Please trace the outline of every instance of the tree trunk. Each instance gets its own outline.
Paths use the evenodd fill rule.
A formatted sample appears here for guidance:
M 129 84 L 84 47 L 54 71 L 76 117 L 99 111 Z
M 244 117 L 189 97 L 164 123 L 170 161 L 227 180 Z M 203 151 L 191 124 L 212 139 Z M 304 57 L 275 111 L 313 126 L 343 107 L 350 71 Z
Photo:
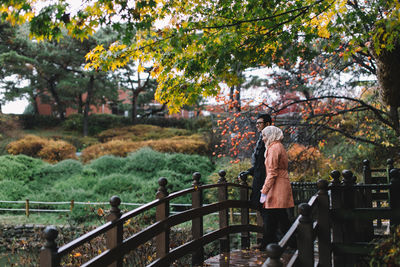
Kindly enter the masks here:
M 377 72 L 377 78 L 379 86 L 379 93 L 381 98 L 384 103 L 390 106 L 390 117 L 392 124 L 397 136 L 400 137 L 399 120 L 398 108 L 400 107 L 400 44 L 398 41 L 395 46 L 392 50 L 382 49 L 379 54 L 376 51 L 372 40 L 371 45 L 368 47 L 370 52 L 374 58 L 376 62 Z M 377 29 L 386 29 L 381 27 L 377 27 L 374 31 L 377 31 Z
M 399 118 L 398 107 L 396 107 L 390 106 L 390 111 L 389 111 L 391 119 L 393 123 L 393 127 L 396 133 L 396 136 L 399 137 L 400 137 L 400 131 Z
M 58 113 L 62 121 L 63 120 L 65 119 L 65 110 L 64 105 L 60 99 L 55 87 L 54 81 L 52 79 L 48 81 L 49 88 L 48 88 L 54 100 L 56 107 Z
M 80 114 L 84 113 L 83 112 L 83 107 L 84 103 L 83 102 L 82 95 L 81 93 L 78 97 L 78 108 L 77 112 Z
M 232 86 L 230 89 L 230 98 L 232 110 L 235 112 L 240 112 L 241 110 L 240 93 L 240 89 L 241 89 L 240 85 L 236 85 L 238 86 Z M 237 91 L 237 93 L 234 92 Z
M 94 76 L 93 73 L 90 77 L 90 78 L 87 89 L 87 98 L 86 98 L 84 110 L 83 115 L 83 136 L 87 136 L 88 134 L 88 118 L 90 107 L 91 99 L 93 94 L 94 86 Z
M 133 88 L 132 91 L 131 106 L 131 124 L 135 124 L 136 120 L 137 112 L 137 98 L 138 94 Z

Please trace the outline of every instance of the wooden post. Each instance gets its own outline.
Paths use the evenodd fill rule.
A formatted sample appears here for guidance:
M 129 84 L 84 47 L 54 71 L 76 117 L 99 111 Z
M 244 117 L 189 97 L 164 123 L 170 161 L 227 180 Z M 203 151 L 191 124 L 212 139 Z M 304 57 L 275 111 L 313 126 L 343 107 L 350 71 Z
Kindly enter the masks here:
M 218 201 L 221 202 L 226 201 L 228 196 L 226 183 L 227 183 L 225 176 L 226 176 L 226 171 L 222 170 L 218 173 L 220 177 L 217 183 L 223 184 L 223 186 L 219 187 L 218 190 Z M 220 230 L 229 226 L 228 211 L 228 209 L 224 209 L 219 211 L 219 224 Z M 230 248 L 229 235 L 225 235 L 227 236 L 222 237 L 219 239 L 220 243 L 220 253 L 229 252 Z
M 356 178 L 350 170 L 342 170 L 343 182 L 343 188 L 342 186 L 343 194 L 343 209 L 348 211 L 352 210 L 357 207 L 355 202 L 356 196 L 356 192 L 353 186 L 355 184 Z M 343 243 L 347 243 L 347 244 L 356 242 L 360 234 L 357 228 L 357 218 L 353 218 L 350 220 L 344 220 L 342 224 L 343 224 Z M 356 256 L 351 254 L 347 254 L 342 256 L 345 261 L 345 266 L 354 266 L 356 263 Z
M 29 208 L 29 199 L 26 199 L 25 206 L 25 212 L 27 217 L 29 217 L 30 213 Z
M 394 170 L 394 163 L 393 159 L 389 159 L 391 158 L 387 159 L 387 176 L 388 180 L 387 178 L 387 183 L 390 183 L 390 172 L 393 168 Z
M 363 180 L 364 184 L 371 184 L 371 174 L 370 163 L 368 159 L 364 159 L 362 163 L 363 163 Z
M 123 227 L 122 223 L 118 223 L 111 229 L 106 233 L 106 243 L 107 249 L 112 249 L 116 247 L 122 243 L 123 239 Z M 121 204 L 121 199 L 117 196 L 112 196 L 110 199 L 110 204 L 111 206 L 110 213 L 107 217 L 107 221 L 111 222 L 117 220 L 121 217 L 122 214 L 119 208 L 120 202 Z M 109 265 L 109 267 L 122 267 L 123 260 L 122 259 L 117 259 L 116 261 Z
M 74 208 L 74 200 L 71 200 L 70 205 L 70 211 L 72 212 Z
M 193 174 L 193 186 L 195 190 L 192 194 L 192 209 L 203 207 L 203 199 L 202 190 L 198 188 L 200 185 L 200 181 L 201 175 L 198 171 Z M 203 217 L 201 216 L 192 219 L 192 234 L 193 240 L 197 240 L 203 236 Z M 192 254 L 192 266 L 202 266 L 204 261 L 204 250 L 203 246 L 199 246 Z
M 317 202 L 318 208 L 318 215 L 317 219 L 318 223 L 318 234 L 317 232 L 318 239 L 319 261 L 319 267 L 325 267 L 332 266 L 331 249 L 331 233 L 330 226 L 329 211 L 330 203 L 328 193 L 328 182 L 325 180 L 320 180 L 317 182 L 318 192 L 318 198 Z
M 247 181 L 247 174 L 245 174 L 239 176 L 240 180 L 240 184 L 246 187 L 242 187 L 240 190 L 240 200 L 243 201 L 249 201 L 249 191 L 247 187 L 248 186 Z M 246 232 L 241 232 L 241 249 L 248 249 L 250 246 L 250 234 L 247 230 Z M 241 208 L 241 225 L 248 225 L 249 223 L 249 208 Z
M 373 239 L 374 233 L 373 220 L 366 220 L 362 222 L 364 230 L 362 230 L 365 238 L 365 240 L 369 241 Z M 371 184 L 372 182 L 372 178 L 369 160 L 365 159 L 364 161 L 363 159 L 363 183 L 366 184 Z M 361 204 L 366 208 L 372 208 L 372 190 L 366 188 L 364 191 L 364 195 L 361 200 L 359 204 Z
M 311 216 L 312 211 L 310 206 L 306 203 L 299 204 L 299 212 L 301 215 L 299 219 L 299 223 L 297 233 L 297 237 L 298 257 L 297 261 L 299 266 L 306 267 L 314 267 L 314 253 L 313 230 L 313 224 Z
M 266 249 L 268 257 L 269 257 L 262 266 L 263 267 L 282 267 L 283 265 L 283 264 L 280 258 L 283 252 L 283 250 L 278 244 L 272 243 L 273 244 L 269 244 Z
M 44 237 L 46 240 L 44 247 L 42 247 L 40 254 L 40 267 L 56 267 L 60 266 L 60 260 L 57 254 L 58 249 L 57 246 L 56 239 L 58 235 L 58 230 L 53 226 L 49 226 L 47 227 L 46 227 L 43 233 Z
M 256 212 L 256 216 L 257 226 L 263 228 L 263 221 L 260 210 L 257 210 Z M 257 232 L 256 238 L 257 240 L 257 244 L 262 244 L 263 237 L 263 233 L 261 232 Z
M 169 234 L 171 230 L 167 229 L 165 231 L 157 236 L 156 237 L 156 244 L 157 258 L 161 258 L 165 256 L 169 253 L 169 244 L 170 238 Z M 161 221 L 165 219 L 169 216 L 169 202 L 167 201 L 158 205 L 156 208 L 156 221 Z M 162 177 L 158 180 L 159 187 L 156 196 L 157 199 L 161 199 L 168 196 L 168 193 L 166 187 L 167 183 L 168 183 L 166 178 Z
M 369 160 L 365 159 L 364 161 L 363 159 L 363 180 L 364 184 L 370 184 L 372 183 L 372 179 L 371 174 L 370 164 Z M 372 206 L 372 193 L 370 189 L 366 189 L 365 194 L 365 206 L 371 208 Z
M 391 169 L 389 174 L 390 176 L 391 187 L 390 188 L 390 208 L 398 213 L 400 212 L 400 193 L 399 195 L 400 189 L 400 170 L 396 168 L 395 169 Z M 390 220 L 390 226 L 396 226 L 400 224 L 400 220 L 398 218 L 394 218 Z
M 342 187 L 340 178 L 341 174 L 339 171 L 335 170 L 331 172 L 332 181 L 330 185 L 331 189 L 331 207 L 334 211 L 338 209 L 342 208 Z M 331 223 L 332 229 L 332 243 L 343 243 L 343 229 L 342 225 L 340 221 L 333 217 Z M 333 252 L 333 256 L 334 266 L 343 266 L 344 264 L 343 258 L 337 253 Z

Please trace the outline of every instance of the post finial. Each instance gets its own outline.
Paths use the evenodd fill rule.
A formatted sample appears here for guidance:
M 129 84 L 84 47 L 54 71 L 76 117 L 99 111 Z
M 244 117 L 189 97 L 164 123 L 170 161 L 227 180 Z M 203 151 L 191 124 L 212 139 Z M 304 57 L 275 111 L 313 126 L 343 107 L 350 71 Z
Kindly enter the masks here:
M 339 171 L 337 170 L 333 170 L 330 174 L 331 178 L 333 179 L 332 184 L 335 185 L 339 185 L 341 181 L 340 182 L 340 177 L 341 175 Z
M 218 183 L 226 183 L 227 181 L 225 177 L 226 176 L 226 172 L 224 170 L 220 170 L 218 173 L 220 177 L 218 181 Z
M 119 206 L 121 203 L 121 199 L 117 196 L 112 196 L 109 202 L 111 206 L 110 210 L 110 214 L 107 216 L 107 220 L 109 221 L 113 221 L 120 218 L 122 215 L 120 208 L 119 210 Z
M 168 182 L 166 178 L 164 177 L 160 177 L 158 181 L 159 186 L 158 191 L 156 195 L 156 197 L 159 199 L 168 196 L 168 192 L 166 188 L 166 186 Z
M 199 172 L 195 172 L 195 174 L 194 172 L 192 176 L 193 180 L 192 186 L 193 185 L 195 187 L 200 185 L 200 181 L 201 175 Z
M 281 254 L 282 256 L 283 251 L 282 247 L 275 243 L 272 243 L 267 246 L 266 251 L 269 258 L 266 266 L 280 267 L 284 265 L 282 263 L 280 260 Z
M 353 185 L 355 183 L 356 179 L 356 178 L 350 170 L 344 170 L 343 169 L 342 174 L 344 178 L 344 185 Z
M 302 215 L 299 220 L 301 222 L 307 222 L 311 221 L 311 212 L 312 210 L 310 205 L 306 203 L 302 203 L 298 206 L 298 210 L 301 215 Z
M 319 191 L 327 192 L 329 184 L 327 180 L 321 179 L 320 178 L 317 182 L 317 187 Z
M 56 241 L 55 241 L 58 235 L 58 231 L 55 226 L 47 226 L 43 232 L 44 237 L 46 241 L 44 248 L 54 251 L 57 249 L 57 245 Z
M 368 159 L 364 159 L 362 163 L 363 163 L 363 167 L 365 168 L 369 168 L 370 166 L 370 161 Z
M 248 175 L 246 172 L 243 172 L 239 174 L 240 184 L 243 185 L 247 185 L 247 181 Z

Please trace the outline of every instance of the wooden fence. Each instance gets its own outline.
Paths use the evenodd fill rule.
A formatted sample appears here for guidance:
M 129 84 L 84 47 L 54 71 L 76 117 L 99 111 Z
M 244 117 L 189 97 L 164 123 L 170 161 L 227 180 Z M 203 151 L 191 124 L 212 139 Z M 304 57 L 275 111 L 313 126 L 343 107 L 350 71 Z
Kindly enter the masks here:
M 0 200 L 0 204 L 21 204 L 22 208 L 8 207 L 1 207 L 0 211 L 9 212 L 19 212 L 23 211 L 28 218 L 31 212 L 58 213 L 58 212 L 65 213 L 72 212 L 76 206 L 104 206 L 109 205 L 109 202 L 90 202 L 92 201 L 83 202 L 71 200 L 69 201 L 52 202 L 40 201 L 32 201 L 28 199 L 24 201 L 14 201 Z M 171 206 L 176 208 L 185 209 L 189 208 L 192 205 L 181 203 L 171 203 Z M 135 206 L 139 207 L 146 204 L 144 203 L 132 203 L 122 202 L 121 205 L 129 207 Z M 55 209 L 47 208 L 31 208 L 36 205 L 43 206 L 47 206 L 45 207 L 51 206 L 64 207 L 62 208 L 53 208 Z M 68 207 L 68 209 L 65 208 Z
M 40 266 L 59 266 L 63 258 L 77 248 L 89 242 L 101 234 L 105 234 L 107 249 L 81 266 L 122 266 L 122 257 L 143 243 L 153 240 L 156 245 L 157 258 L 147 266 L 167 266 L 185 255 L 192 254 L 192 265 L 202 265 L 204 258 L 204 246 L 209 243 L 218 240 L 220 245 L 220 253 L 230 252 L 230 234 L 240 233 L 242 250 L 250 247 L 250 232 L 263 233 L 259 219 L 255 225 L 248 220 L 251 207 L 249 200 L 249 188 L 246 176 L 242 176 L 240 184 L 228 183 L 225 178 L 226 172 L 219 171 L 220 178 L 217 184 L 201 185 L 199 173 L 193 174 L 193 183 L 191 188 L 169 194 L 166 189 L 167 178 L 160 178 L 155 200 L 124 214 L 120 210 L 121 199 L 115 196 L 110 199 L 111 208 L 107 223 L 59 248 L 56 242 L 58 232 L 55 227 L 47 227 L 44 233 L 46 241 L 40 255 Z M 316 190 L 315 194 L 298 208 L 300 215 L 286 234 L 278 244 L 270 244 L 267 249 L 270 257 L 263 266 L 282 266 L 280 258 L 290 238 L 295 234 L 298 244 L 298 249 L 291 259 L 288 266 L 314 266 L 317 260 L 319 266 L 352 266 L 361 256 L 369 253 L 371 247 L 369 243 L 372 236 L 364 235 L 366 229 L 370 231 L 374 219 L 389 219 L 392 226 L 400 223 L 400 195 L 394 194 L 400 190 L 400 174 L 398 169 L 390 169 L 390 184 L 355 184 L 355 178 L 352 172 L 346 170 L 342 172 L 343 180 L 340 180 L 341 172 L 335 171 L 331 172 L 332 183 L 324 180 L 309 184 L 293 184 L 296 202 L 300 202 L 302 198 Z M 130 219 L 151 209 L 156 209 L 156 223 L 124 239 L 122 235 L 124 224 Z M 192 240 L 170 251 L 170 228 L 188 221 L 192 222 Z M 378 190 L 388 190 L 388 207 L 366 207 L 365 198 L 372 192 Z M 174 215 L 170 213 L 171 201 L 190 193 L 192 197 L 191 208 Z M 204 235 L 203 217 L 213 213 L 218 213 L 220 228 Z M 217 190 L 218 202 L 204 205 L 203 200 L 204 191 Z M 228 212 L 231 208 L 239 209 L 241 214 L 240 223 L 230 225 Z M 228 199 L 228 188 L 235 188 L 240 191 L 240 199 Z M 318 253 L 314 256 L 314 249 L 317 242 Z
M 400 197 L 398 193 L 400 189 L 400 169 L 391 169 L 389 173 L 390 183 L 380 184 L 355 184 L 356 179 L 351 171 L 346 170 L 342 172 L 343 180 L 340 180 L 341 173 L 335 170 L 331 174 L 333 181 L 329 184 L 324 180 L 317 181 L 318 193 L 307 202 L 299 205 L 299 216 L 286 234 L 278 244 L 270 244 L 267 248 L 270 258 L 264 263 L 263 267 L 282 266 L 281 256 L 287 246 L 287 241 L 296 234 L 298 248 L 286 266 L 300 266 L 309 267 L 317 265 L 322 267 L 329 266 L 355 266 L 363 260 L 368 260 L 368 256 L 374 246 L 372 242 L 377 236 L 374 232 L 373 220 L 380 219 L 390 220 L 390 226 L 397 226 L 400 222 Z M 388 207 L 372 207 L 366 202 L 372 191 L 379 191 L 387 189 L 388 197 Z M 319 248 L 315 254 L 315 247 Z

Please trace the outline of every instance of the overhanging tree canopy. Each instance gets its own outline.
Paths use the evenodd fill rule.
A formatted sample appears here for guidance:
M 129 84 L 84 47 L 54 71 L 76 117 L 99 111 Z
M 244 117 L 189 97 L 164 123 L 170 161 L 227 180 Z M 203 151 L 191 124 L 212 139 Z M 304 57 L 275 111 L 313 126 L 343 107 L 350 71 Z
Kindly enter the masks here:
M 37 14 L 30 13 L 32 2 L 29 0 L 3 1 L 0 7 L 1 17 L 12 22 L 18 22 L 29 19 L 32 33 L 39 38 L 61 38 L 61 28 L 65 27 L 72 36 L 79 38 L 87 38 L 101 24 L 110 24 L 120 35 L 120 40 L 109 47 L 99 46 L 87 54 L 88 68 L 114 69 L 124 65 L 131 60 L 153 63 L 152 75 L 157 78 L 158 84 L 156 98 L 161 102 L 167 103 L 173 112 L 184 105 L 194 103 L 199 95 L 209 96 L 218 93 L 221 81 L 233 87 L 241 82 L 235 67 L 239 61 L 242 68 L 279 65 L 283 59 L 298 62 L 300 56 L 304 60 L 310 60 L 322 54 L 329 60 L 325 63 L 330 67 L 339 64 L 345 68 L 355 66 L 355 70 L 376 75 L 382 100 L 389 106 L 388 118 L 384 123 L 392 128 L 400 135 L 398 108 L 400 97 L 397 89 L 400 82 L 399 68 L 397 68 L 399 61 L 400 3 L 394 0 L 337 0 L 327 1 L 323 0 L 261 1 L 256 0 L 242 1 L 223 0 L 219 1 L 173 0 L 114 1 L 110 0 L 86 2 L 76 14 L 70 11 L 65 0 L 44 8 Z
M 235 84 L 238 80 L 231 66 L 239 59 L 243 67 L 268 66 L 279 61 L 282 56 L 295 60 L 299 56 L 309 58 L 315 55 L 308 44 L 317 40 L 322 42 L 325 53 L 339 53 L 344 61 L 350 58 L 372 55 L 371 64 L 376 63 L 377 73 L 384 99 L 391 105 L 397 106 L 399 102 L 397 94 L 392 84 L 385 83 L 386 77 L 400 77 L 392 70 L 385 69 L 394 62 L 399 38 L 399 2 L 392 0 L 338 0 L 326 1 L 322 0 L 262 1 L 253 0 L 249 1 L 189 1 L 171 0 L 115 1 L 109 0 L 88 2 L 75 14 L 69 13 L 67 1 L 60 1 L 56 4 L 44 8 L 36 15 L 31 13 L 32 0 L 23 0 L 19 1 L 4 1 L 1 5 L 2 18 L 14 22 L 30 19 L 32 33 L 37 36 L 60 39 L 62 27 L 66 27 L 71 35 L 82 39 L 93 32 L 101 24 L 111 24 L 114 29 L 120 33 L 121 42 L 113 44 L 108 50 L 100 46 L 88 54 L 89 66 L 95 68 L 112 69 L 126 64 L 128 60 L 154 61 L 153 75 L 158 79 L 158 88 L 156 97 L 162 102 L 166 102 L 174 110 L 197 99 L 197 95 L 216 95 L 220 82 Z M 167 22 L 167 27 L 155 27 L 160 21 Z M 121 21 L 126 22 L 129 27 L 121 27 Z

